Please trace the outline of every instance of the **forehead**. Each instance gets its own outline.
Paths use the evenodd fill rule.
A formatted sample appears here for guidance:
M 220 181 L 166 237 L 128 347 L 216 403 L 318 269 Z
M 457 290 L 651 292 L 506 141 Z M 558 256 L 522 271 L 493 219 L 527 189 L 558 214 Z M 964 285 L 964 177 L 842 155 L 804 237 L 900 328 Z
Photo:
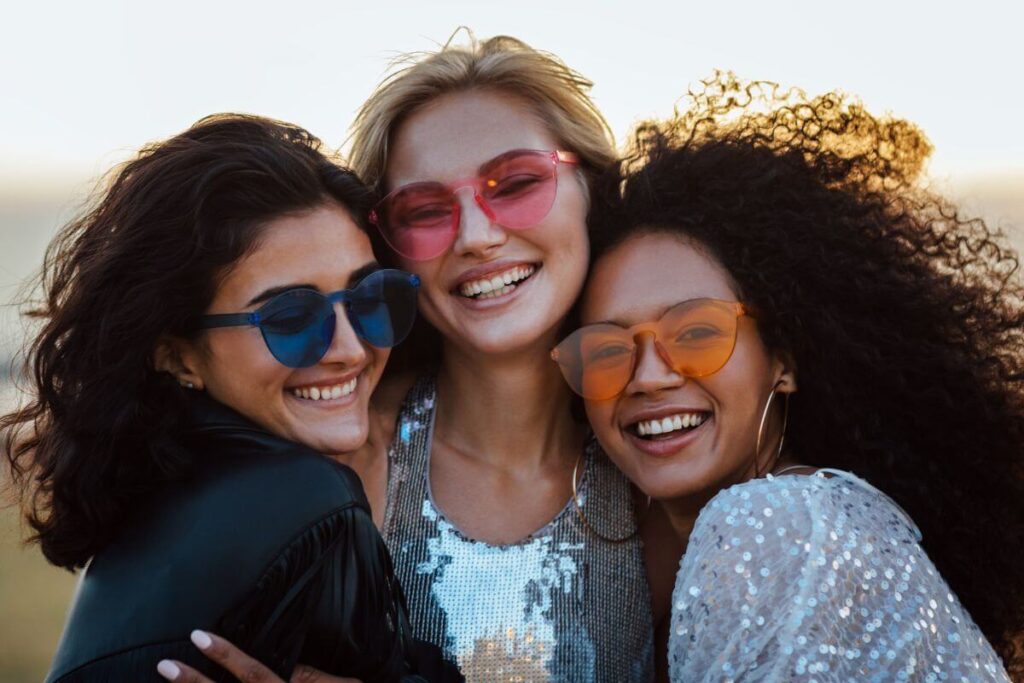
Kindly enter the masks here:
M 442 96 L 410 116 L 395 132 L 387 164 L 386 176 L 389 187 L 425 180 L 450 181 L 464 178 L 475 173 L 481 164 L 511 149 L 535 149 L 550 150 L 556 147 L 555 140 L 527 103 L 516 97 L 489 91 L 468 91 Z
M 250 297 L 266 288 L 298 283 L 313 284 L 326 291 L 343 288 L 352 272 L 374 259 L 368 238 L 341 206 L 331 203 L 312 210 L 275 218 L 265 225 L 253 250 L 236 264 L 222 283 L 222 289 L 228 287 L 236 289 L 240 297 Z
M 595 265 L 584 295 L 581 314 L 583 325 L 605 320 L 616 321 L 632 325 L 658 318 L 666 309 L 682 301 L 697 298 L 712 298 L 736 301 L 737 293 L 728 272 L 702 247 L 682 237 L 659 233 L 651 233 L 630 238 L 600 258 Z

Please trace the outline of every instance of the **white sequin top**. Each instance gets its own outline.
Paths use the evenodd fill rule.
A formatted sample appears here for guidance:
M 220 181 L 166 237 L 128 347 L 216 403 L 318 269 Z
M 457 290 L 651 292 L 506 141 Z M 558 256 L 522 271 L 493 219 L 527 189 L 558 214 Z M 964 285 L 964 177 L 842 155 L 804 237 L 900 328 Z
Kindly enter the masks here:
M 1010 681 L 1000 660 L 922 549 L 919 531 L 906 514 L 887 496 L 851 473 L 823 469 L 813 476 L 791 475 L 752 480 L 720 492 L 701 511 L 681 563 L 674 590 L 669 655 L 671 680 L 675 683 L 722 681 L 749 682 L 799 681 L 803 683 L 897 681 Z
M 545 526 L 518 542 L 498 546 L 468 537 L 443 515 L 432 495 L 429 479 L 432 432 L 436 407 L 436 383 L 432 374 L 422 376 L 410 391 L 399 414 L 395 439 L 389 450 L 388 494 L 382 534 L 392 554 L 395 572 L 405 590 L 413 636 L 439 646 L 470 683 L 647 683 L 654 679 L 653 628 L 650 596 L 628 483 L 592 439 L 584 453 L 579 499 L 589 524 L 607 538 L 626 539 L 616 544 L 603 540 L 583 525 L 572 500 Z

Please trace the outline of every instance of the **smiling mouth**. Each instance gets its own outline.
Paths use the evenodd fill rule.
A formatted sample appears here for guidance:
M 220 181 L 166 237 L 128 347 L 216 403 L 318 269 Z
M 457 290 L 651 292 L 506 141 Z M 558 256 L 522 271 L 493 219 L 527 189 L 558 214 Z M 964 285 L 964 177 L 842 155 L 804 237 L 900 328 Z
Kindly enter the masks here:
M 528 280 L 537 272 L 540 266 L 533 264 L 516 266 L 503 271 L 498 272 L 486 277 L 461 283 L 454 292 L 462 297 L 474 300 L 487 300 L 507 295 L 511 293 Z
M 656 441 L 675 437 L 685 433 L 694 431 L 711 418 L 712 413 L 707 411 L 698 411 L 696 412 L 683 412 L 658 418 L 638 421 L 628 426 L 627 430 L 635 436 L 645 440 Z
M 338 384 L 320 386 L 296 388 L 290 390 L 294 397 L 301 400 L 316 401 L 325 401 L 335 399 L 343 398 L 352 394 L 355 390 L 358 383 L 358 376 L 344 383 Z

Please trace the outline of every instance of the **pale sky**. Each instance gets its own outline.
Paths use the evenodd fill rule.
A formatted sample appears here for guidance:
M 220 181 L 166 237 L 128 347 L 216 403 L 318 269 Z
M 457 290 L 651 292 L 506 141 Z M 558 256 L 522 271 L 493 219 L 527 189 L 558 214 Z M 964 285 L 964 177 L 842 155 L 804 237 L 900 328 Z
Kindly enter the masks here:
M 268 2 L 65 0 L 54 2 L 8 2 L 0 26 L 0 184 L 9 190 L 21 184 L 93 177 L 148 141 L 174 134 L 208 113 L 232 110 L 268 115 L 299 123 L 334 146 L 343 142 L 355 111 L 384 73 L 389 59 L 401 52 L 430 49 L 464 23 L 482 37 L 505 32 L 558 55 L 595 82 L 594 96 L 620 139 L 637 118 L 667 114 L 688 86 L 718 68 L 734 70 L 741 77 L 771 80 L 817 92 L 837 87 L 860 96 L 872 112 L 890 111 L 920 124 L 937 148 L 931 170 L 939 176 L 1024 169 L 1024 136 L 1019 133 L 1024 91 L 1020 86 L 1022 3 L 988 0 L 921 2 L 862 0 L 851 2 L 610 2 L 567 0 L 516 0 L 512 2 L 352 2 L 345 0 Z

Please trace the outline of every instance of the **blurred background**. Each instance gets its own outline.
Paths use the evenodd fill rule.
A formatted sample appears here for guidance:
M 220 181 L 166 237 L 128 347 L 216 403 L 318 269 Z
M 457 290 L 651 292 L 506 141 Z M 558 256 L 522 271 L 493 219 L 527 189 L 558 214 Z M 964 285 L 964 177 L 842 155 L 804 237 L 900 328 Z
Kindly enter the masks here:
M 262 114 L 302 124 L 331 145 L 343 147 L 354 112 L 400 53 L 436 49 L 460 25 L 471 27 L 479 38 L 508 33 L 554 53 L 595 82 L 593 93 L 620 142 L 637 119 L 668 114 L 689 86 L 720 68 L 817 93 L 838 88 L 860 97 L 871 112 L 889 112 L 919 124 L 935 146 L 928 181 L 1005 232 L 1018 249 L 1024 246 L 1024 136 L 1018 135 L 1024 92 L 1017 84 L 1024 5 L 987 0 L 968 3 L 861 0 L 855 4 L 795 1 L 713 3 L 518 0 L 514 3 L 447 2 L 227 2 L 184 0 L 173 3 L 56 1 L 5 6 L 0 39 L 0 413 L 18 400 L 8 372 L 27 332 L 17 308 L 55 230 L 82 207 L 102 173 L 147 142 L 175 134 L 206 114 L 227 110 Z M 25 533 L 13 508 L 0 508 L 0 683 L 42 680 L 58 639 L 75 577 L 47 565 L 36 548 L 20 543 Z

